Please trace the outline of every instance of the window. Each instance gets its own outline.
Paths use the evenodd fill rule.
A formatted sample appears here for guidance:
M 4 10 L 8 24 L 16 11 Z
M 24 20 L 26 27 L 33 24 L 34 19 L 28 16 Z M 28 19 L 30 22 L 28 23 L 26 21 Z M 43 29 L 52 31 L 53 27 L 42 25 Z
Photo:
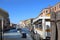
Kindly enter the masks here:
M 48 10 L 46 10 L 46 13 L 48 13 Z
M 35 27 L 38 28 L 38 25 L 36 23 Z
M 45 13 L 45 10 L 42 12 Z
M 56 11 L 56 6 L 55 9 Z
M 52 11 L 54 11 L 54 8 L 52 8 Z
M 42 24 L 39 24 L 39 28 L 42 29 Z
M 51 28 L 49 26 L 49 25 L 46 25 L 47 29 Z
M 60 9 L 60 5 L 59 3 L 59 7 Z

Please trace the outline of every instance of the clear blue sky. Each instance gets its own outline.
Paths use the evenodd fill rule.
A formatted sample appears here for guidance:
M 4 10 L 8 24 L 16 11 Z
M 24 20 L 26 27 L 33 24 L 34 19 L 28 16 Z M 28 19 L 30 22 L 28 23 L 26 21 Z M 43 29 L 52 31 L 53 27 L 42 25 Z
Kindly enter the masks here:
M 60 0 L 0 0 L 0 8 L 1 8 L 8 12 L 9 14 L 10 21 L 13 23 L 19 23 L 19 21 L 24 20 L 31 18 L 35 18 L 36 17 L 40 14 L 41 10 L 48 7 L 48 5 L 51 5 L 52 6 L 59 2 L 60 2 Z

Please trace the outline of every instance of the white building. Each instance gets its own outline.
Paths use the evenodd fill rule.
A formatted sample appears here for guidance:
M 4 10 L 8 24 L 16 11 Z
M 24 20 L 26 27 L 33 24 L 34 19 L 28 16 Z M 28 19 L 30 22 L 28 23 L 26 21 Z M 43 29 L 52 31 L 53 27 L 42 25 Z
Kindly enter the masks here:
M 50 8 L 44 8 L 46 9 L 42 10 L 41 14 L 36 18 L 33 20 L 34 32 L 39 34 L 42 39 L 46 39 L 46 37 L 50 37 Z

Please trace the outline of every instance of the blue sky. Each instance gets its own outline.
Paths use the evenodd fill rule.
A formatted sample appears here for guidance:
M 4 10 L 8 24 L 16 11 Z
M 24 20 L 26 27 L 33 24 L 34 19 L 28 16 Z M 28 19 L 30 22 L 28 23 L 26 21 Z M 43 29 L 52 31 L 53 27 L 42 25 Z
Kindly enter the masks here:
M 18 23 L 22 20 L 27 20 L 25 19 L 33 18 L 37 17 L 40 13 L 42 9 L 47 8 L 50 4 L 52 6 L 59 2 L 60 2 L 60 0 L 0 0 L 0 8 L 1 8 L 8 12 L 9 14 L 10 21 L 13 23 Z

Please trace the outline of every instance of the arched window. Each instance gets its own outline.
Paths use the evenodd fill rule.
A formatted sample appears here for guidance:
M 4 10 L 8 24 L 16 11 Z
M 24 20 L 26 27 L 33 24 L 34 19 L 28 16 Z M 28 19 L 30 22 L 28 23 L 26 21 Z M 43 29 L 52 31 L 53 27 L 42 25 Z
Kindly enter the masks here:
M 48 10 L 46 10 L 46 13 L 48 13 Z

